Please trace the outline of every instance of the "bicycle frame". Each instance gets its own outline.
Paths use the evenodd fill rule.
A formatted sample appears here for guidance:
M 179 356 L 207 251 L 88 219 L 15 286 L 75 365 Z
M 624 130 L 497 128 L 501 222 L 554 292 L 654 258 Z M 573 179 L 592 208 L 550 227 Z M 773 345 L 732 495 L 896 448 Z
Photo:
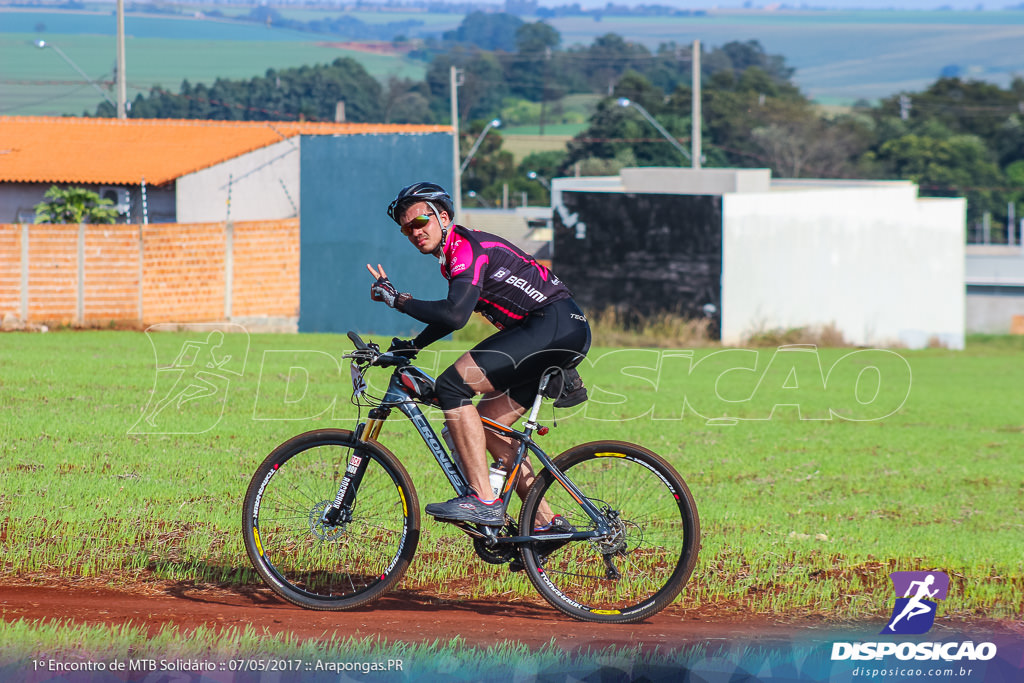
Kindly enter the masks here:
M 519 443 L 515 459 L 501 492 L 502 506 L 507 509 L 519 473 L 528 451 L 534 454 L 586 513 L 597 527 L 593 530 L 562 534 L 526 535 L 503 537 L 497 536 L 495 528 L 479 525 L 474 529 L 464 524 L 457 525 L 471 535 L 486 540 L 488 544 L 507 543 L 517 544 L 542 540 L 582 539 L 606 536 L 611 532 L 604 515 L 554 464 L 551 459 L 534 441 L 531 435 L 539 426 L 536 421 L 541 406 L 543 388 L 549 377 L 545 376 L 528 414 L 524 430 L 520 431 L 486 418 L 481 418 L 485 429 L 509 438 Z M 357 425 L 356 438 L 375 441 L 393 408 L 398 408 L 415 426 L 421 438 L 436 460 L 458 496 L 468 495 L 470 487 L 460 465 L 444 447 L 426 417 L 400 379 L 400 367 L 393 373 L 381 405 L 370 410 L 367 421 Z M 365 460 L 354 464 L 365 469 Z M 351 473 L 361 478 L 362 471 Z M 339 504 L 344 492 L 339 491 Z M 343 479 L 342 488 L 348 487 Z

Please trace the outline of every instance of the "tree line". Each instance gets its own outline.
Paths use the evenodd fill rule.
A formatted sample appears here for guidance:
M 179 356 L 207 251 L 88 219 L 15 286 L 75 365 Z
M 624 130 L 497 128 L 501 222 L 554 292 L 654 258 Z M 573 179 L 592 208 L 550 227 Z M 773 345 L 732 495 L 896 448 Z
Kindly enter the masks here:
M 183 83 L 177 93 L 156 87 L 132 102 L 131 117 L 248 120 L 333 120 L 338 101 L 344 101 L 347 120 L 355 122 L 449 123 L 450 70 L 454 65 L 461 75 L 458 98 L 464 155 L 488 121 L 510 110 L 527 110 L 542 125 L 559 120 L 561 104 L 568 95 L 591 94 L 598 104 L 565 151 L 532 155 L 519 164 L 502 148 L 500 131 L 490 131 L 464 175 L 464 190 L 490 203 L 499 200 L 505 186 L 538 202 L 547 200 L 545 187 L 525 177 L 528 170 L 543 176 L 614 173 L 625 166 L 690 165 L 643 118 L 617 102 L 623 96 L 639 104 L 685 145 L 690 131 L 692 46 L 665 42 L 654 51 L 610 32 L 587 46 L 562 47 L 559 32 L 542 21 L 529 23 L 511 15 L 475 12 L 467 15 L 459 27 L 436 40 L 421 41 L 410 54 L 429 62 L 423 81 L 391 77 L 381 84 L 353 59 L 341 57 L 330 64 L 269 71 L 263 76 L 245 80 L 218 79 L 210 85 Z M 768 55 L 756 40 L 701 49 L 703 165 L 770 168 L 776 177 L 911 179 L 925 196 L 967 196 L 970 222 L 991 216 L 993 225 L 1005 225 L 1010 213 L 1024 215 L 1024 79 L 1015 78 L 1008 87 L 942 76 L 922 92 L 896 94 L 876 104 L 862 102 L 840 114 L 828 114 L 807 98 L 791 80 L 794 72 L 780 55 Z M 103 102 L 95 115 L 114 116 L 112 106 Z

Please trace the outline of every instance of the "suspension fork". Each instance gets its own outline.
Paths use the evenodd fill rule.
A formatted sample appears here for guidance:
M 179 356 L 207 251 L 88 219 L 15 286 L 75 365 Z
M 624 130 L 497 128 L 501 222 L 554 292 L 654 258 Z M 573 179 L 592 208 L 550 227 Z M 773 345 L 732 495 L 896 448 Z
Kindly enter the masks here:
M 375 441 L 390 412 L 390 408 L 375 408 L 370 411 L 367 422 L 358 424 L 354 436 L 357 445 L 351 454 L 334 501 L 323 513 L 321 522 L 331 526 L 350 521 L 352 508 L 359 485 L 365 473 L 370 459 L 358 445 L 362 440 Z

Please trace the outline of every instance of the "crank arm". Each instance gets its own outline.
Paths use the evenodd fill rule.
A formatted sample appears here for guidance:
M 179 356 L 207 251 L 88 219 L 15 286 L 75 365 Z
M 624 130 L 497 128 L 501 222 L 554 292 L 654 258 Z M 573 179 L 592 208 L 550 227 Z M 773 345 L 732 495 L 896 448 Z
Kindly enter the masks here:
M 494 533 L 489 534 L 484 531 L 479 530 L 477 527 L 466 522 L 454 520 L 447 520 L 438 518 L 434 518 L 436 521 L 451 524 L 458 528 L 471 537 L 474 538 L 487 540 L 496 538 Z

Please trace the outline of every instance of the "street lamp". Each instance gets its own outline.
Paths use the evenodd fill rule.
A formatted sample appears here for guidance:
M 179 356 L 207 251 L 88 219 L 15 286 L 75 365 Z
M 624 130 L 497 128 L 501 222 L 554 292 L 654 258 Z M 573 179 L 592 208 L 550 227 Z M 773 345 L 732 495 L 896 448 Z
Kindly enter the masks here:
M 632 107 L 638 111 L 643 117 L 657 129 L 660 134 L 664 137 L 681 153 L 685 156 L 687 160 L 692 160 L 691 154 L 660 124 L 639 104 L 624 97 L 622 97 L 617 100 L 618 105 L 622 107 Z
M 104 99 L 114 107 L 116 112 L 118 108 L 117 105 L 95 81 L 94 81 L 74 62 L 56 45 L 43 40 L 38 40 L 33 43 L 39 49 L 51 48 L 66 62 L 74 69 L 94 88 L 102 95 Z
M 534 171 L 529 171 L 527 174 L 528 179 L 534 180 L 538 182 L 543 186 L 550 192 L 551 191 L 551 187 L 548 181 L 542 176 L 541 176 Z
M 474 143 L 466 157 L 463 161 L 460 168 L 460 175 L 464 173 L 469 163 L 487 134 L 491 128 L 500 127 L 501 123 L 500 119 L 492 119 L 485 127 Z
M 469 190 L 466 194 L 469 197 L 477 200 L 482 205 L 486 207 L 492 207 L 493 205 L 482 196 L 473 190 Z

